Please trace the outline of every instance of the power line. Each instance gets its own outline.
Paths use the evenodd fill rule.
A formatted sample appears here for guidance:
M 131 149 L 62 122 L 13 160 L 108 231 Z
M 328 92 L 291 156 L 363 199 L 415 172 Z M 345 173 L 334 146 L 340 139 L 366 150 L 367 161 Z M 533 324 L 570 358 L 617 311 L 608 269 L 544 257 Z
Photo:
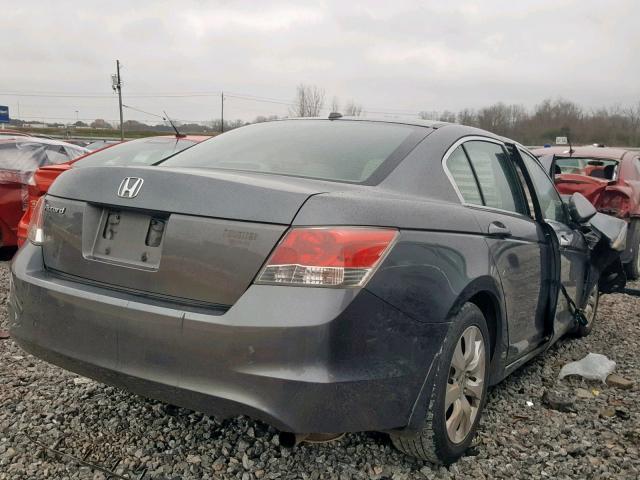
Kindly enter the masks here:
M 72 94 L 52 92 L 0 92 L 0 95 L 30 97 L 59 98 L 113 98 L 109 95 L 95 94 Z M 209 97 L 220 97 L 222 92 L 217 91 L 215 92 L 194 92 L 172 93 L 143 94 L 131 93 L 126 95 L 127 98 L 186 98 Z M 264 103 L 278 104 L 288 106 L 293 106 L 296 102 L 269 97 L 233 92 L 225 92 L 224 96 L 227 97 Z M 380 107 L 366 108 L 366 112 L 388 114 L 403 114 L 416 115 L 417 111 L 410 111 L 399 109 Z
M 98 94 L 71 94 L 59 92 L 0 92 L 0 95 L 23 97 L 64 98 L 90 98 L 94 99 L 99 98 L 111 99 L 113 96 Z M 194 92 L 172 93 L 141 94 L 131 93 L 125 96 L 131 99 L 153 98 L 190 98 L 213 97 L 221 98 L 223 92 L 217 91 L 215 92 Z M 279 105 L 290 107 L 295 105 L 295 102 L 275 98 L 235 92 L 224 92 L 224 98 L 229 98 L 246 101 Z M 418 116 L 419 112 L 416 110 L 412 111 L 399 109 L 380 107 L 365 108 L 363 113 L 372 114 L 414 116 Z M 330 107 L 323 107 L 322 111 L 330 111 Z M 159 117 L 161 116 L 147 112 L 141 111 L 144 113 Z
M 162 116 L 157 114 L 156 114 L 134 107 L 125 104 L 121 105 L 125 108 L 136 111 L 142 113 L 152 116 L 164 119 L 166 118 Z

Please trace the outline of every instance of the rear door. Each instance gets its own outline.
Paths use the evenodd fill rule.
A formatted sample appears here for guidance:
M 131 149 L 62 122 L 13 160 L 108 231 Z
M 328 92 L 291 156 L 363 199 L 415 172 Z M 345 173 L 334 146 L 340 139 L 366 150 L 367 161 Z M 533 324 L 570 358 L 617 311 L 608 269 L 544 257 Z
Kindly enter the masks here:
M 507 315 L 510 345 L 507 361 L 512 361 L 538 346 L 544 339 L 544 326 L 546 302 L 548 297 L 548 284 L 543 279 L 543 265 L 548 249 L 542 227 L 531 217 L 526 199 L 515 169 L 503 143 L 492 139 L 477 137 L 463 140 L 454 148 L 446 161 L 446 165 L 463 202 L 474 210 L 475 215 L 485 234 L 503 289 Z
M 559 195 L 552 181 L 537 160 L 530 154 L 522 149 L 518 149 L 521 158 L 531 180 L 540 209 L 540 219 L 552 229 L 556 237 L 560 253 L 560 267 L 559 278 L 569 295 L 576 304 L 580 304 L 584 291 L 584 283 L 586 278 L 588 257 L 586 244 L 583 235 L 570 227 L 567 212 Z M 555 317 L 555 336 L 559 336 L 565 333 L 573 324 L 573 318 L 567 301 L 563 295 L 559 294 Z

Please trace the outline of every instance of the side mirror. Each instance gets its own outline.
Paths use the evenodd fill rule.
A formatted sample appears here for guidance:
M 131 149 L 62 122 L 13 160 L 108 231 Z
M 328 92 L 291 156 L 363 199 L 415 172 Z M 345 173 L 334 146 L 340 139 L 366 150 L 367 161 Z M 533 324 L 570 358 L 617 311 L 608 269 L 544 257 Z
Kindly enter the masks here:
M 570 198 L 568 204 L 570 216 L 573 221 L 578 224 L 583 224 L 589 221 L 598 212 L 587 198 L 580 193 L 576 192 Z

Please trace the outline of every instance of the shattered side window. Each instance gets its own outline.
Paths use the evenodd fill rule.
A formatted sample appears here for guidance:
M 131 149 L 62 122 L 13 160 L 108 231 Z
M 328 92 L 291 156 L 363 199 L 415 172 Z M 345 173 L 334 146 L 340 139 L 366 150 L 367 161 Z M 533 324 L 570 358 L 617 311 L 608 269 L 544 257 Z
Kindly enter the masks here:
M 88 150 L 84 149 L 70 147 L 68 146 L 64 146 L 67 158 L 66 162 L 77 158 L 88 153 Z
M 47 145 L 43 145 L 35 142 L 27 141 L 10 141 L 12 142 L 0 143 L 0 183 L 14 182 L 25 184 L 30 183 L 34 172 L 43 165 L 47 164 Z
M 58 146 L 48 146 L 46 149 L 46 163 L 49 165 L 55 165 L 59 164 L 64 163 L 70 160 L 70 159 L 65 150 L 64 147 Z

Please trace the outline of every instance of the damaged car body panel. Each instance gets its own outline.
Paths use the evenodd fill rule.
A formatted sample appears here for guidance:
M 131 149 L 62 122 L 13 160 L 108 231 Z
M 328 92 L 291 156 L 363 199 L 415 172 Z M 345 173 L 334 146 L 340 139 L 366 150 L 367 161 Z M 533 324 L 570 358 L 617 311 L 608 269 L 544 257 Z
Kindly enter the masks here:
M 595 146 L 553 147 L 538 149 L 533 151 L 540 159 L 561 193 L 567 195 L 580 192 L 595 206 L 598 212 L 624 220 L 628 224 L 627 233 L 627 245 L 620 257 L 630 280 L 640 278 L 640 155 L 638 151 L 594 145 Z
M 375 430 L 388 431 L 399 449 L 432 431 L 440 447 L 423 458 L 450 464 L 464 452 L 473 437 L 487 389 L 562 336 L 578 328 L 580 316 L 589 317 L 590 292 L 604 270 L 613 277 L 621 234 L 613 224 L 600 225 L 574 201 L 574 214 L 562 200 L 540 163 L 517 143 L 474 128 L 439 123 L 337 118 L 281 121 L 240 128 L 189 149 L 154 167 L 127 168 L 113 167 L 89 168 L 64 173 L 45 196 L 30 228 L 30 238 L 12 264 L 11 334 L 25 349 L 57 365 L 137 393 L 223 417 L 244 414 L 266 421 L 283 430 L 299 434 Z

